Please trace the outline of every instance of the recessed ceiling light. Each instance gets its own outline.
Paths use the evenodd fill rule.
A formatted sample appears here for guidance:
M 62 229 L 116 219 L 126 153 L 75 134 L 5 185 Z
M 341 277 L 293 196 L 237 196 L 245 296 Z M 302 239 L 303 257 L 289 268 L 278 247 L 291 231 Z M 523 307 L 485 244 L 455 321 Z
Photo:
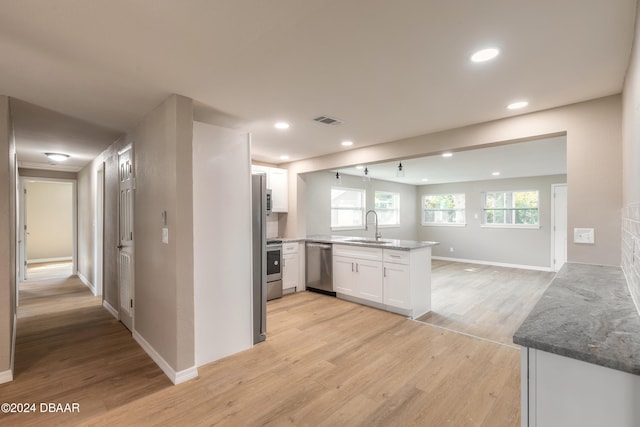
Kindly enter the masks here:
M 364 168 L 364 166 L 362 165 L 357 165 L 355 168 L 359 170 L 365 169 Z
M 498 48 L 489 48 L 476 51 L 470 58 L 472 62 L 484 62 L 493 59 L 498 56 L 499 52 Z
M 491 175 L 495 176 L 499 176 L 501 173 L 498 171 L 496 171 L 491 173 L 493 174 Z
M 70 156 L 66 154 L 58 153 L 45 153 L 46 156 L 51 160 L 59 162 L 67 160 Z
M 348 140 L 344 141 L 342 141 L 341 145 L 344 146 L 352 146 L 353 144 L 353 142 Z
M 284 122 L 279 122 L 275 123 L 274 127 L 278 129 L 287 129 L 291 126 L 288 123 Z
M 511 110 L 520 109 L 525 107 L 529 104 L 528 103 L 527 101 L 516 101 L 518 102 L 514 102 L 508 105 L 507 108 Z
M 449 158 L 447 157 L 452 157 L 453 155 L 453 153 L 449 152 L 444 152 L 446 153 L 442 153 L 442 157 Z
M 289 160 L 289 156 L 287 155 L 281 155 L 280 158 L 280 160 Z
M 426 178 L 422 178 L 421 180 L 422 182 L 426 182 L 429 180 Z

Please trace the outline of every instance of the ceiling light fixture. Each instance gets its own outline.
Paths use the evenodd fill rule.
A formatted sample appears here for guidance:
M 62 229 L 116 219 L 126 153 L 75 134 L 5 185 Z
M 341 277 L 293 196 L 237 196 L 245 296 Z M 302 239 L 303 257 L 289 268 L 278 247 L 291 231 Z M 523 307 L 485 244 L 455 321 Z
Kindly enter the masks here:
M 498 56 L 500 52 L 497 48 L 487 48 L 478 51 L 473 54 L 470 58 L 471 61 L 477 63 L 481 62 L 485 62 L 493 59 Z
M 397 174 L 397 177 L 403 177 L 405 176 L 405 172 L 402 163 L 400 162 L 398 166 Z
M 280 160 L 289 160 L 289 156 L 287 155 L 281 155 L 280 158 Z
M 61 162 L 66 160 L 71 156 L 66 154 L 60 153 L 45 153 L 45 154 L 51 161 Z
M 287 129 L 291 126 L 288 123 L 284 122 L 278 122 L 274 124 L 274 127 L 278 129 Z
M 442 157 L 446 158 L 454 156 L 453 155 L 453 153 L 449 152 L 444 152 L 446 153 L 442 153 Z
M 491 173 L 493 174 L 491 175 L 496 176 L 500 176 L 501 173 L 498 171 L 496 171 Z
M 507 106 L 507 109 L 511 110 L 520 109 L 525 107 L 528 106 L 528 102 L 526 101 L 518 101 L 512 103 Z
M 363 171 L 362 181 L 371 181 L 371 177 L 369 175 L 368 167 L 365 167 Z
M 335 179 L 337 184 L 340 185 L 341 183 L 341 175 L 338 170 L 337 172 L 336 170 Z
M 341 145 L 344 146 L 352 146 L 353 144 L 353 142 L 348 140 L 344 141 L 342 141 Z
M 426 182 L 429 180 L 426 178 L 422 178 L 421 180 L 422 182 Z

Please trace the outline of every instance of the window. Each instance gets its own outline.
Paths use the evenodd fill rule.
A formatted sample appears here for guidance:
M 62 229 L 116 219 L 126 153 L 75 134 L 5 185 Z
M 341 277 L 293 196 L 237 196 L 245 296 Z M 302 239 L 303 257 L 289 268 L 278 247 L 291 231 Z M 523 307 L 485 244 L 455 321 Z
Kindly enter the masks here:
M 465 225 L 465 194 L 443 194 L 439 195 L 424 195 L 422 199 L 423 214 L 422 219 L 422 225 L 456 225 L 460 226 Z
M 331 229 L 357 229 L 364 228 L 365 196 L 365 190 L 361 189 L 351 189 L 339 187 L 332 187 L 331 192 Z
M 483 194 L 484 225 L 489 226 L 526 227 L 539 227 L 539 191 L 500 191 L 498 192 L 487 192 Z
M 400 197 L 399 193 L 376 191 L 375 194 L 375 210 L 378 216 L 378 222 L 380 226 L 400 226 Z

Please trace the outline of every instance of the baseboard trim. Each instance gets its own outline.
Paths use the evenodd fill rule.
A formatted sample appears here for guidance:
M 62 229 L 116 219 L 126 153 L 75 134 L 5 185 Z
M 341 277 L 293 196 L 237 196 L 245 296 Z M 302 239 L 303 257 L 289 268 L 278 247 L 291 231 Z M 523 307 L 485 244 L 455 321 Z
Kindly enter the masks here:
M 465 263 L 494 266 L 499 267 L 512 268 L 548 272 L 553 272 L 553 269 L 549 267 L 534 266 L 528 265 L 524 265 L 504 263 L 492 262 L 488 261 L 474 260 L 455 258 L 448 257 L 432 256 L 432 259 L 446 261 Z
M 119 316 L 119 312 L 105 300 L 104 299 L 102 305 L 116 320 L 120 320 Z
M 81 282 L 86 286 L 87 286 L 94 296 L 97 296 L 96 288 L 82 273 L 78 271 L 77 275 Z
M 135 329 L 133 332 L 133 337 L 143 349 L 160 368 L 171 381 L 175 385 L 185 382 L 198 376 L 197 368 L 195 366 L 181 371 L 175 371 L 162 357 Z
M 27 260 L 27 265 L 32 264 L 40 263 L 55 262 L 60 262 L 69 261 L 69 262 L 73 261 L 72 257 L 55 257 L 53 258 L 49 258 L 35 259 Z
M 13 374 L 12 370 L 6 370 L 8 371 L 0 372 L 0 384 L 1 384 L 13 381 Z

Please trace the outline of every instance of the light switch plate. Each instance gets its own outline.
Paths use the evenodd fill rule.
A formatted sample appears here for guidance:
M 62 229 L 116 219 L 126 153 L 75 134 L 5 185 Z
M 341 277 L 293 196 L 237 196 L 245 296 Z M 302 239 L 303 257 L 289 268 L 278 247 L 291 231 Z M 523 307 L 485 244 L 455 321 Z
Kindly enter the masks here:
M 574 243 L 589 244 L 595 244 L 595 233 L 593 228 L 574 228 Z
M 169 242 L 169 231 L 167 227 L 163 227 L 165 228 L 162 228 L 162 243 L 164 244 L 168 244 Z

